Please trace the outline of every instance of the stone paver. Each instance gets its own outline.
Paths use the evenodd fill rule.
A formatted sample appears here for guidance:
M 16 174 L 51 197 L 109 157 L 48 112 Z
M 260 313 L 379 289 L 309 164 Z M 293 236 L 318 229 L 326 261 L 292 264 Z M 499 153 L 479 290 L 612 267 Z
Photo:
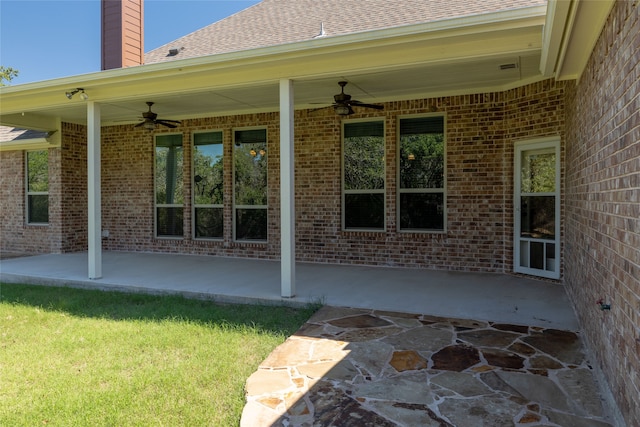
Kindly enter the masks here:
M 246 392 L 247 403 L 242 414 L 241 427 L 404 426 L 472 427 L 481 426 L 562 426 L 567 425 L 604 427 L 612 425 L 604 412 L 597 384 L 594 379 L 578 333 L 552 329 L 370 310 L 323 307 L 295 334 L 273 352 L 247 381 Z

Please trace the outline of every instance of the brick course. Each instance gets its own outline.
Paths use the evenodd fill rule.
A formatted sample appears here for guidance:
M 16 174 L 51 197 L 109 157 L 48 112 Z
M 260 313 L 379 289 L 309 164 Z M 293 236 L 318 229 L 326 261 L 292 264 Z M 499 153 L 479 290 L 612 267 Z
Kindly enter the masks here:
M 639 1 L 617 1 L 614 6 L 580 81 L 567 87 L 567 129 L 566 200 L 565 280 L 590 347 L 594 352 L 627 424 L 640 426 L 640 49 Z M 611 311 L 601 311 L 595 302 L 601 298 L 611 305 Z

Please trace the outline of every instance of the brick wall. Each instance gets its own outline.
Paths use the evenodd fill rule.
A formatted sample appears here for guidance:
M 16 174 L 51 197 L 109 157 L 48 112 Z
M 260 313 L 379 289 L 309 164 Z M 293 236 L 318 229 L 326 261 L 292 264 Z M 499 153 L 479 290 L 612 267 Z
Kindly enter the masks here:
M 86 127 L 74 125 L 64 123 L 61 130 L 62 147 L 48 150 L 49 170 L 49 225 L 30 225 L 26 223 L 25 210 L 26 167 L 24 151 L 10 151 L 0 152 L 0 228 L 0 250 L 8 252 L 39 253 L 56 253 L 86 250 L 87 234 L 87 218 L 86 213 L 87 199 Z
M 568 161 L 566 167 L 566 223 L 565 280 L 587 339 L 608 382 L 628 426 L 640 426 L 640 49 L 640 5 L 637 0 L 616 2 L 580 81 L 567 89 L 567 137 L 566 150 Z M 612 305 L 610 311 L 601 311 L 595 302 L 601 298 Z
M 297 260 L 324 263 L 343 263 L 456 270 L 501 272 L 512 270 L 513 245 L 513 144 L 517 140 L 563 133 L 563 103 L 564 84 L 547 81 L 504 92 L 392 102 L 382 112 L 362 109 L 349 118 L 384 118 L 386 134 L 386 232 L 341 231 L 341 118 L 330 109 L 296 111 L 295 118 Z M 194 240 L 191 236 L 191 152 L 185 149 L 185 239 L 159 239 L 154 237 L 153 173 L 154 133 L 175 133 L 175 129 L 158 129 L 153 133 L 129 126 L 102 128 L 102 227 L 110 233 L 102 242 L 106 250 L 150 251 L 279 259 L 279 118 L 277 112 L 234 116 L 185 120 L 179 129 L 188 148 L 193 131 L 218 129 L 224 131 L 225 201 L 225 232 L 223 241 Z M 399 116 L 435 112 L 445 114 L 447 131 L 447 233 L 397 233 L 396 228 L 396 123 Z M 7 217 L 2 234 L 18 249 L 34 243 L 37 252 L 85 250 L 87 245 L 86 190 L 86 127 L 66 123 L 63 127 L 63 146 L 52 159 L 52 222 L 48 236 L 25 235 L 22 219 L 24 185 L 22 161 L 15 161 L 19 153 L 7 153 L 6 163 L 16 169 L 3 189 L 14 188 L 1 200 L 12 207 L 2 213 Z M 269 236 L 267 243 L 238 243 L 232 239 L 232 129 L 247 126 L 265 126 L 268 134 Z
M 72 252 L 86 250 L 88 233 L 87 228 L 87 129 L 83 126 L 64 123 L 62 131 L 61 170 L 59 181 L 63 182 L 60 197 L 62 206 L 59 214 L 61 223 L 61 252 Z
M 507 92 L 386 103 L 384 111 L 360 110 L 353 118 L 384 118 L 386 133 L 386 232 L 354 232 L 341 230 L 341 118 L 330 109 L 297 111 L 295 117 L 297 257 L 300 261 L 324 263 L 346 263 L 475 271 L 510 271 L 512 267 L 512 241 L 513 144 L 515 140 L 563 133 L 563 84 L 548 81 Z M 223 241 L 198 241 L 191 238 L 191 202 L 188 196 L 185 205 L 185 239 L 154 239 L 153 208 L 153 133 L 128 126 L 103 128 L 103 229 L 109 230 L 109 238 L 103 240 L 105 249 L 167 252 L 278 259 L 280 235 L 279 214 L 279 121 L 277 113 L 258 114 L 185 120 L 179 129 L 186 144 L 190 144 L 192 131 L 219 129 L 224 130 L 225 156 L 225 232 Z M 445 234 L 397 233 L 396 228 L 396 122 L 399 115 L 441 112 L 447 116 L 447 159 L 448 229 Z M 266 127 L 268 136 L 269 238 L 267 243 L 239 243 L 232 240 L 232 172 L 231 163 L 232 129 L 248 125 Z M 185 149 L 184 177 L 190 177 L 191 153 Z M 186 195 L 191 194 L 191 179 L 185 179 Z M 175 133 L 170 129 L 157 129 L 155 133 Z
M 59 177 L 61 149 L 49 149 L 49 205 L 50 213 L 48 225 L 30 225 L 26 223 L 26 199 L 26 178 L 25 151 L 10 151 L 0 152 L 0 250 L 7 252 L 36 253 L 53 253 L 60 252 L 60 234 L 61 224 L 59 214 L 61 207 L 60 194 L 61 184 Z
M 384 112 L 360 109 L 352 118 L 382 118 L 386 123 L 386 230 L 382 232 L 341 231 L 341 119 L 330 108 L 295 112 L 297 258 L 301 261 L 324 263 L 344 263 L 473 271 L 512 271 L 513 243 L 513 145 L 517 140 L 563 133 L 563 84 L 547 81 L 504 92 L 386 103 Z M 225 156 L 225 232 L 223 241 L 193 240 L 191 234 L 191 150 L 184 151 L 185 219 L 185 239 L 159 239 L 154 237 L 154 206 L 153 181 L 154 133 L 174 133 L 173 129 L 158 129 L 153 133 L 129 126 L 102 128 L 103 229 L 110 233 L 103 241 L 106 250 L 152 251 L 279 259 L 279 118 L 277 112 L 245 115 L 185 120 L 179 130 L 188 148 L 193 131 L 219 129 L 224 130 Z M 64 123 L 62 133 L 63 147 L 58 150 L 51 150 L 50 227 L 24 227 L 24 166 L 21 153 L 3 153 L 2 162 L 12 173 L 3 175 L 3 217 L 3 247 L 40 252 L 63 252 L 85 250 L 87 244 L 86 127 Z M 446 115 L 447 136 L 447 233 L 397 233 L 396 228 L 397 120 L 399 116 L 434 112 Z M 238 243 L 232 239 L 232 129 L 247 126 L 265 126 L 268 134 L 269 238 L 267 243 Z
M 508 159 L 514 159 L 514 142 L 529 139 L 533 134 L 537 137 L 554 136 L 560 136 L 561 140 L 560 152 L 561 196 L 560 217 L 564 218 L 565 213 L 564 200 L 565 186 L 563 177 L 565 173 L 565 149 L 564 145 L 565 109 L 564 103 L 565 91 L 565 83 L 555 82 L 551 80 L 547 80 L 511 90 L 506 93 L 505 100 L 507 107 L 505 117 L 506 140 L 510 142 L 506 145 Z M 506 173 L 511 174 L 506 184 L 505 193 L 508 200 L 512 200 L 514 179 L 513 166 Z M 559 267 L 561 278 L 563 273 L 563 261 L 562 257 L 564 236 L 565 232 L 564 221 L 560 222 L 560 248 L 561 258 Z M 510 241 L 511 234 L 505 237 L 507 247 L 510 252 L 510 260 L 513 256 L 513 247 Z M 506 203 L 505 207 L 509 218 L 513 218 L 513 204 Z M 512 233 L 511 229 L 507 230 Z

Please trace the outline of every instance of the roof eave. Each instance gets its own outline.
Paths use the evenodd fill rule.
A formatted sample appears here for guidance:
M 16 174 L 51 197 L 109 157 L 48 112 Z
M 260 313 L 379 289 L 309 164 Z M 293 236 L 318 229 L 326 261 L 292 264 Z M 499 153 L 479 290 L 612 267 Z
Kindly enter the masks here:
M 356 65 L 361 70 L 375 71 L 390 66 L 377 52 L 385 49 L 395 55 L 393 67 L 411 66 L 419 51 L 419 61 L 453 61 L 460 58 L 456 48 L 445 54 L 435 54 L 440 44 L 452 40 L 467 40 L 465 57 L 473 57 L 484 49 L 494 49 L 481 54 L 505 53 L 510 49 L 520 51 L 524 49 L 540 50 L 540 40 L 535 36 L 542 30 L 547 6 L 536 6 L 488 14 L 478 15 L 337 36 L 312 39 L 300 42 L 234 52 L 103 71 L 87 74 L 0 88 L 3 107 L 0 123 L 22 126 L 50 130 L 51 118 L 46 116 L 33 125 L 31 118 L 44 111 L 50 113 L 84 103 L 78 99 L 67 100 L 63 92 L 79 87 L 85 88 L 91 100 L 98 102 L 112 102 L 161 93 L 186 93 L 211 88 L 211 72 L 215 71 L 217 80 L 225 71 L 230 78 L 226 81 L 215 81 L 213 85 L 233 87 L 275 81 L 281 78 L 312 78 L 317 76 L 354 71 L 344 67 L 344 62 L 326 63 L 326 58 L 365 52 Z M 255 64 L 269 67 L 270 72 L 240 75 L 237 70 L 256 69 Z M 526 28 L 527 34 L 516 42 L 507 37 L 496 38 L 497 34 L 511 34 Z M 324 70 L 317 71 L 309 66 L 299 74 L 302 65 L 325 60 Z M 510 44 L 507 50 L 492 46 L 498 39 Z M 493 42 L 480 45 L 483 37 L 492 38 Z M 402 55 L 403 46 L 408 55 Z M 201 79 L 206 73 L 207 79 Z
M 585 67 L 613 5 L 615 0 L 588 1 L 582 0 L 549 0 L 548 9 L 543 36 L 543 47 L 540 68 L 542 75 L 549 77 L 554 77 L 558 80 L 566 80 L 579 79 Z
M 31 91 L 54 88 L 73 88 L 80 84 L 118 79 L 137 78 L 147 75 L 173 71 L 198 66 L 240 61 L 276 55 L 285 53 L 289 55 L 322 48 L 341 47 L 363 43 L 386 43 L 395 39 L 428 34 L 433 38 L 480 33 L 521 25 L 523 21 L 533 20 L 542 23 L 546 12 L 546 6 L 535 6 L 488 14 L 485 14 L 396 27 L 379 30 L 373 30 L 337 36 L 319 38 L 303 41 L 220 54 L 162 62 L 124 68 L 101 71 L 30 83 L 0 87 L 0 94 L 4 96 Z

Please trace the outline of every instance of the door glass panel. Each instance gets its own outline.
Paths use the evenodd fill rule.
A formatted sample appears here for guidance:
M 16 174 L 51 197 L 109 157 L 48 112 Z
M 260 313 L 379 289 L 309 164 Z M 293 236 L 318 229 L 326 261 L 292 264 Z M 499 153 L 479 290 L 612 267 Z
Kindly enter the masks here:
M 559 192 L 557 176 L 558 166 L 558 147 L 559 141 L 551 141 L 547 143 L 534 143 L 516 148 L 516 159 L 515 184 L 516 198 L 515 234 L 516 238 L 515 247 L 515 271 L 550 278 L 559 278 L 560 263 L 558 258 L 559 238 L 558 226 L 559 202 Z
M 555 239 L 555 196 L 522 196 L 520 210 L 521 230 L 520 237 L 526 237 L 546 239 Z
M 556 161 L 554 152 L 526 151 L 522 153 L 521 188 L 521 193 L 551 193 L 555 192 L 555 179 Z
M 519 265 L 523 267 L 529 267 L 529 242 L 527 241 L 520 241 L 520 256 L 519 260 L 520 264 Z
M 551 243 L 546 243 L 545 246 L 546 265 L 545 269 L 549 271 L 556 271 L 555 248 L 555 244 Z
M 544 244 L 540 242 L 530 242 L 530 247 L 529 268 L 542 269 L 544 268 Z

